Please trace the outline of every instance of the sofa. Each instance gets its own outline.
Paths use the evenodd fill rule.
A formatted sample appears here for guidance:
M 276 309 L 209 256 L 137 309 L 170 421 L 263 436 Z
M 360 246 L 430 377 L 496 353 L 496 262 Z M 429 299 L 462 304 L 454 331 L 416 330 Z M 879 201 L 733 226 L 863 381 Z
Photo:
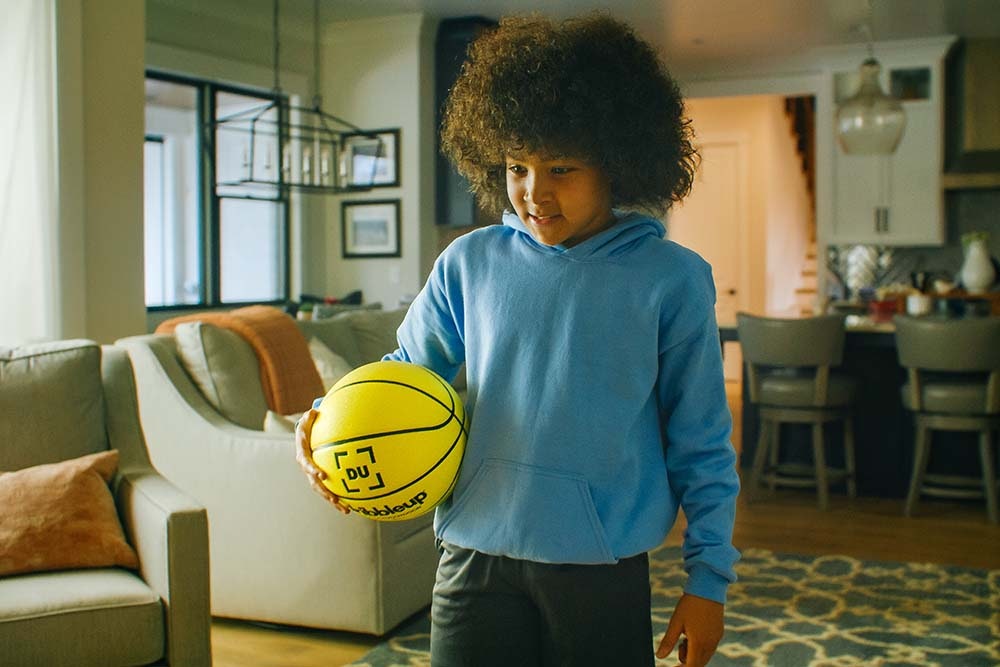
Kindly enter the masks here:
M 21 666 L 71 667 L 163 664 L 190 666 L 211 665 L 207 517 L 204 508 L 154 471 L 147 457 L 138 418 L 132 370 L 124 351 L 85 340 L 66 340 L 0 349 L 0 560 L 0 665 Z
M 261 383 L 261 371 L 254 351 L 239 334 L 210 324 L 187 322 L 169 334 L 157 333 L 120 339 L 115 345 L 127 351 L 135 368 L 141 420 L 153 466 L 208 509 L 212 578 L 211 611 L 216 616 L 381 635 L 429 604 L 438 557 L 432 529 L 432 514 L 402 522 L 377 522 L 354 514 L 343 516 L 311 490 L 295 459 L 293 426 L 296 415 L 277 414 L 269 409 Z M 295 325 L 313 350 L 320 346 L 347 370 L 378 359 L 396 347 L 395 333 L 406 311 L 357 309 L 320 320 L 295 320 Z M 325 368 L 326 385 L 333 379 Z

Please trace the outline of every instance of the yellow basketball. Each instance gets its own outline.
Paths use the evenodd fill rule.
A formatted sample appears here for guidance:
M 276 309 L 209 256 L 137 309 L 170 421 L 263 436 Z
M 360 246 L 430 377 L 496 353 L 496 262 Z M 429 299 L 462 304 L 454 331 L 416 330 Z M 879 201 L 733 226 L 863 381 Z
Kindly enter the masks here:
M 381 361 L 362 366 L 352 371 L 333 386 L 322 400 L 311 432 L 310 443 L 314 461 L 329 477 L 324 483 L 352 511 L 376 520 L 391 521 L 410 519 L 430 511 L 450 494 L 454 486 L 465 449 L 467 430 L 464 407 L 452 386 L 435 373 L 419 365 L 392 361 Z

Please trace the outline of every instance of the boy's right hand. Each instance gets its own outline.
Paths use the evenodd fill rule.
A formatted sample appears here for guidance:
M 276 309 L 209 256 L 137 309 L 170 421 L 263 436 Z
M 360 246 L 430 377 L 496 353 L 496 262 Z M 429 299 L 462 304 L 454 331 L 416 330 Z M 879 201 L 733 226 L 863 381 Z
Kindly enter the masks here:
M 319 413 L 316 409 L 311 409 L 306 412 L 296 425 L 296 460 L 306 475 L 312 489 L 333 505 L 343 514 L 350 514 L 350 509 L 343 505 L 338 497 L 323 484 L 323 480 L 327 479 L 327 474 L 317 467 L 311 455 L 310 437 L 313 424 Z

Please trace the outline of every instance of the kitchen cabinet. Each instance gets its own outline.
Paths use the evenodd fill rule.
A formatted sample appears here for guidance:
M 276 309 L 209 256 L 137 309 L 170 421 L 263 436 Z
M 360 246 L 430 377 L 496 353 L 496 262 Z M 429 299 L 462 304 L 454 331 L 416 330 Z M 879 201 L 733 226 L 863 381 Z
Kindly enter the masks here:
M 882 65 L 882 87 L 901 99 L 906 115 L 906 128 L 897 150 L 889 156 L 849 155 L 836 143 L 833 156 L 833 205 L 832 228 L 828 241 L 835 243 L 864 243 L 882 245 L 943 245 L 945 238 L 942 183 L 944 159 L 944 60 L 953 38 L 888 43 L 876 46 L 875 55 Z M 855 93 L 858 81 L 857 68 L 864 55 L 859 49 L 852 59 L 840 59 L 830 64 L 830 81 L 836 102 Z

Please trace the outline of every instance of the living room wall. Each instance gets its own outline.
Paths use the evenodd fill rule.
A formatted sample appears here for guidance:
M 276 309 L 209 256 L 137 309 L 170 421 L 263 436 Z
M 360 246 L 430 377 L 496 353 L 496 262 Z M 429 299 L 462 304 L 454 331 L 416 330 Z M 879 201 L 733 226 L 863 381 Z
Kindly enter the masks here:
M 391 307 L 415 294 L 422 286 L 436 253 L 436 230 L 434 224 L 434 198 L 433 41 L 437 22 L 419 13 L 391 17 L 330 24 L 325 33 L 322 64 L 324 104 L 331 112 L 365 128 L 400 128 L 401 188 L 375 188 L 369 192 L 326 199 L 323 211 L 326 233 L 326 272 L 325 293 L 336 296 L 358 289 L 364 290 L 365 300 Z M 401 203 L 401 256 L 397 258 L 367 259 L 343 259 L 341 243 L 341 201 L 399 199 Z
M 142 254 L 143 47 L 145 14 L 143 3 L 126 0 L 87 2 L 80 0 L 58 0 L 57 11 L 59 210 L 58 253 L 60 330 L 54 334 L 60 338 L 85 337 L 104 343 L 145 330 Z

